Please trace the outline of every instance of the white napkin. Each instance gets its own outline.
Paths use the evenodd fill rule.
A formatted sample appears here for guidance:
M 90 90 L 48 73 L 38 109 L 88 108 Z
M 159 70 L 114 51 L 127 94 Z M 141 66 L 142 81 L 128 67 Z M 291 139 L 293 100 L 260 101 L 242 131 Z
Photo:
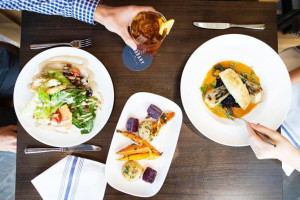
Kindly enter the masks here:
M 293 144 L 299 149 L 300 149 L 300 98 L 300 83 L 296 84 L 297 85 L 292 86 L 292 94 L 291 105 L 287 116 L 281 127 L 281 132 L 284 137 L 285 137 Z M 300 48 L 292 47 L 294 48 L 291 48 L 287 49 L 280 53 L 280 56 L 284 62 L 289 72 L 290 71 L 300 66 Z M 287 176 L 290 176 L 294 170 L 295 169 L 285 163 L 282 163 L 282 167 Z
M 69 155 L 57 163 L 35 178 L 31 181 L 43 199 L 44 200 L 102 200 L 104 195 L 107 182 L 106 183 L 105 176 L 105 165 L 101 163 L 94 161 L 74 156 Z

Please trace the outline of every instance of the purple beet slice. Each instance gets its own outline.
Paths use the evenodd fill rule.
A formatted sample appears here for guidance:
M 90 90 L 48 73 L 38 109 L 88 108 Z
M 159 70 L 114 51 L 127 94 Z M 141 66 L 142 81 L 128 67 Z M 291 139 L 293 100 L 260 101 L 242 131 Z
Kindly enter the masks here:
M 156 106 L 152 104 L 148 107 L 147 111 L 149 116 L 155 119 L 157 119 L 161 116 L 162 110 Z
M 157 173 L 157 171 L 149 167 L 147 167 L 144 173 L 142 178 L 145 182 L 152 183 L 153 183 L 156 177 Z
M 138 128 L 139 120 L 135 118 L 129 118 L 127 122 L 126 128 L 127 126 L 127 131 L 132 132 L 137 132 L 138 130 Z

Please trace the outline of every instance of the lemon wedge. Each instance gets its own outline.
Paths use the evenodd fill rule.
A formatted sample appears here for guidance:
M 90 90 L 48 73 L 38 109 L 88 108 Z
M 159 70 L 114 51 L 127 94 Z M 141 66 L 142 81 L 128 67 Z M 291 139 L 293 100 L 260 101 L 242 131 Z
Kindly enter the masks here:
M 167 29 L 166 35 L 167 33 L 168 35 L 175 21 L 174 19 L 171 19 L 166 22 L 162 22 L 162 23 L 159 30 L 159 34 L 162 35 L 163 35 L 164 30 Z

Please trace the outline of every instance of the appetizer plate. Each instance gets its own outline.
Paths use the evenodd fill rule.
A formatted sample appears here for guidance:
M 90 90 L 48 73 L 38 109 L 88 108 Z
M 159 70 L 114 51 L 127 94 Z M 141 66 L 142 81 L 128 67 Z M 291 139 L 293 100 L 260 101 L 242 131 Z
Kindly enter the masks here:
M 173 102 L 163 97 L 154 94 L 141 92 L 142 93 L 137 93 L 131 96 L 124 107 L 116 128 L 122 130 L 126 130 L 126 123 L 128 118 L 132 117 L 140 119 L 144 119 L 147 115 L 147 109 L 151 103 L 157 106 L 164 112 L 176 112 L 175 117 L 162 128 L 158 137 L 150 143 L 159 151 L 164 153 L 157 160 L 141 160 L 137 161 L 145 170 L 148 166 L 157 171 L 157 176 L 152 184 L 143 181 L 142 178 L 134 182 L 130 182 L 124 179 L 122 173 L 122 167 L 125 161 L 117 161 L 121 156 L 115 153 L 133 142 L 115 131 L 111 144 L 106 163 L 105 174 L 108 184 L 114 188 L 125 193 L 141 197 L 150 197 L 156 194 L 162 186 L 168 172 L 176 147 L 182 123 L 182 112 L 179 106 Z
M 213 65 L 221 61 L 232 60 L 241 62 L 253 68 L 255 72 L 260 79 L 262 87 L 264 91 L 263 97 L 263 101 L 254 108 L 250 113 L 243 117 L 246 120 L 253 123 L 259 123 L 275 130 L 279 127 L 286 116 L 289 109 L 291 98 L 291 87 L 289 75 L 283 62 L 276 52 L 265 43 L 255 38 L 249 36 L 237 34 L 230 34 L 217 37 L 210 40 L 201 45 L 192 55 L 187 62 L 182 75 L 181 82 L 181 97 L 185 111 L 192 124 L 204 135 L 210 139 L 221 144 L 232 146 L 245 146 L 249 145 L 248 140 L 248 134 L 243 121 L 239 119 L 233 121 L 228 119 L 220 118 L 214 115 L 204 104 L 200 87 L 207 73 Z
M 80 49 L 69 47 L 57 47 L 41 52 L 30 60 L 24 67 L 20 73 L 15 85 L 14 94 L 14 105 L 17 116 L 24 129 L 33 137 L 39 141 L 48 145 L 59 147 L 65 147 L 78 145 L 87 141 L 99 133 L 106 123 L 107 122 L 112 111 L 114 99 L 114 91 L 111 78 L 108 72 L 104 66 L 96 57 L 85 51 Z M 98 90 L 103 96 L 104 101 L 101 106 L 101 110 L 94 120 L 94 129 L 88 134 L 81 135 L 80 133 L 76 134 L 66 134 L 54 131 L 44 130 L 35 126 L 33 120 L 29 118 L 21 118 L 20 116 L 22 111 L 33 95 L 29 90 L 27 86 L 31 83 L 34 76 L 39 73 L 39 64 L 49 58 L 56 56 L 76 56 L 84 58 L 88 60 L 89 64 L 88 68 L 94 73 L 94 80 L 98 86 Z

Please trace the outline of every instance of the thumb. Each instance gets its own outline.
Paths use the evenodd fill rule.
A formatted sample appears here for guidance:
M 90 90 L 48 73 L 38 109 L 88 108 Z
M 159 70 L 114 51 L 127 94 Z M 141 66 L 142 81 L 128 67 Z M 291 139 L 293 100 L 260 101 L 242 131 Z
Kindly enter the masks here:
M 136 44 L 130 36 L 128 32 L 126 31 L 127 32 L 123 32 L 123 34 L 121 36 L 125 43 L 134 50 L 135 50 L 137 49 L 137 45 Z

